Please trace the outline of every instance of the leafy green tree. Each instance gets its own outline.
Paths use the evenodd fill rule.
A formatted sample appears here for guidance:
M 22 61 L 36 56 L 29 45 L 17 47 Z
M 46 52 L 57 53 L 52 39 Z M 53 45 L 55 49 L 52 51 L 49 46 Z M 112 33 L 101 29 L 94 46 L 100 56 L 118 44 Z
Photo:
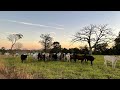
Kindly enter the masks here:
M 61 47 L 60 43 L 56 41 L 55 43 L 54 41 L 52 45 L 53 47 L 51 50 L 52 53 L 57 53 L 61 52 Z
M 118 35 L 115 39 L 114 42 L 115 42 L 115 46 L 113 46 L 114 55 L 115 54 L 120 54 L 120 31 Z
M 2 54 L 2 55 L 6 52 L 5 47 L 1 47 L 1 50 L 0 50 Z

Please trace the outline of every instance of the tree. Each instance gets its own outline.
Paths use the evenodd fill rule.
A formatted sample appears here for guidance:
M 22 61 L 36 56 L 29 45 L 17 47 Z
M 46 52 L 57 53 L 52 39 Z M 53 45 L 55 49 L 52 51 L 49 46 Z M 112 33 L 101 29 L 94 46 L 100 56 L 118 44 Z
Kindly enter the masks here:
M 105 52 L 107 49 L 108 44 L 107 43 L 103 43 L 101 44 L 97 44 L 96 46 L 96 50 L 94 50 L 94 53 L 102 54 L 105 53 Z
M 89 54 L 92 55 L 92 50 L 94 47 L 95 51 L 96 49 L 97 44 L 103 43 L 107 43 L 111 41 L 113 38 L 110 36 L 113 36 L 113 32 L 112 34 L 111 30 L 112 32 L 111 28 L 107 28 L 107 24 L 103 25 L 97 25 L 99 26 L 95 25 L 92 25 L 92 24 L 89 26 L 83 27 L 83 29 L 80 29 L 80 32 L 78 32 L 75 34 L 73 39 L 72 40 L 73 43 L 79 41 L 83 42 L 87 42 L 89 46 Z
M 22 44 L 22 43 L 17 42 L 15 45 L 16 50 L 17 49 L 21 49 L 23 45 Z
M 57 42 L 53 42 L 53 44 L 52 44 L 54 48 L 55 48 L 59 47 L 57 48 L 61 47 L 60 43 L 56 41 Z
M 40 36 L 41 40 L 39 42 L 43 45 L 45 53 L 51 46 L 52 44 L 52 36 L 51 38 L 50 34 L 41 34 Z
M 23 37 L 23 35 L 21 34 L 11 34 L 7 37 L 8 39 L 8 40 L 12 43 L 11 48 L 12 51 L 13 47 L 17 41 Z
M 86 45 L 82 47 L 80 47 L 80 53 L 83 54 L 88 54 L 89 51 L 87 45 Z
M 118 45 L 120 45 L 120 31 L 117 37 L 114 41 L 115 41 L 115 46 Z
M 2 56 L 5 52 L 5 47 L 1 47 L 1 50 Z
M 73 48 L 74 53 L 79 54 L 80 52 L 81 51 L 77 48 Z
M 62 48 L 61 52 L 62 50 L 62 53 L 68 53 L 68 49 L 64 48 Z
M 114 42 L 115 42 L 115 46 L 113 46 L 114 55 L 115 54 L 120 54 L 120 31 L 118 35 L 115 39 Z
M 56 41 L 55 43 L 54 41 L 52 45 L 53 47 L 51 50 L 52 53 L 57 53 L 61 51 L 61 47 L 60 43 Z
M 70 53 L 74 53 L 78 54 L 81 53 L 79 48 L 75 47 L 76 48 L 69 48 L 68 52 Z

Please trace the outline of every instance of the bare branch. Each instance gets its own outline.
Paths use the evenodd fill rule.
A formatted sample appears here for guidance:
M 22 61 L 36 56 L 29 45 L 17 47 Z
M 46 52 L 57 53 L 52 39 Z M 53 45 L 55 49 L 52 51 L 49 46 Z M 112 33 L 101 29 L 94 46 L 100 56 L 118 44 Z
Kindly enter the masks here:
M 95 48 L 97 44 L 101 43 L 102 42 L 106 43 L 104 42 L 110 42 L 112 40 L 111 37 L 108 36 L 112 35 L 112 31 L 111 33 L 112 29 L 111 28 L 107 28 L 107 24 L 103 25 L 97 25 L 99 26 L 91 24 L 89 25 L 91 26 L 83 27 L 83 29 L 82 29 L 74 35 L 74 38 L 72 40 L 73 42 L 82 41 L 88 42 L 89 46 L 89 49 L 92 50 L 92 48 Z M 93 45 L 90 44 L 93 43 Z
M 41 34 L 40 36 L 41 40 L 38 42 L 42 44 L 45 50 L 46 53 L 46 50 L 52 46 L 52 37 L 50 37 L 50 34 Z

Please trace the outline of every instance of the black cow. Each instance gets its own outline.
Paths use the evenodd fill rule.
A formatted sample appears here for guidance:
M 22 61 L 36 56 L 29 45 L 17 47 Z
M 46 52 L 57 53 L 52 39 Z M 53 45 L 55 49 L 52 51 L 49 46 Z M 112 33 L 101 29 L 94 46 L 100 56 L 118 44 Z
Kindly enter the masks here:
M 77 58 L 79 60 L 81 60 L 80 56 L 75 53 L 72 54 L 74 55 L 70 55 L 70 60 L 73 59 L 76 63 Z
M 22 64 L 24 60 L 26 60 L 28 55 L 26 55 L 22 54 L 21 57 L 21 58 Z
M 82 63 L 85 59 L 85 62 L 88 61 L 86 62 L 91 61 L 91 67 L 93 64 L 93 62 L 95 58 L 92 56 L 87 56 L 86 54 L 82 56 L 76 55 L 78 54 L 74 54 L 70 56 L 70 59 L 74 59 L 75 63 L 77 59 L 82 61 L 80 62 Z
M 73 55 L 72 56 L 71 54 L 70 59 L 74 59 L 75 63 L 77 59 L 82 61 L 80 62 L 82 63 L 85 59 L 85 57 L 84 56 L 80 56 L 76 54 Z
M 42 59 L 43 59 L 43 55 L 40 53 L 38 53 L 38 58 L 37 56 L 38 60 L 38 61 Z
M 57 61 L 57 54 L 56 53 L 52 55 L 52 59 L 56 61 Z
M 91 61 L 91 67 L 93 65 L 92 61 L 93 62 L 95 58 L 92 56 L 85 56 L 85 58 L 87 61 Z

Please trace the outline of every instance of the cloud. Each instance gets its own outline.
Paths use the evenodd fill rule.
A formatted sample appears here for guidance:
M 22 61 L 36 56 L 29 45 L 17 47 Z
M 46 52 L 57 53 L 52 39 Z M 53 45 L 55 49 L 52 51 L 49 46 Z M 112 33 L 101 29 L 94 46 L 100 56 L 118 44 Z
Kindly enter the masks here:
M 49 23 L 52 24 L 53 24 L 57 26 L 63 27 L 65 25 L 62 25 L 54 23 Z
M 43 27 L 48 28 L 61 29 L 65 29 L 60 27 L 55 27 L 46 25 L 36 24 L 26 22 L 22 22 L 13 20 L 4 20 L 7 21 L 17 23 L 26 25 L 35 26 Z
M 4 32 L 4 34 L 18 34 L 20 32 Z

